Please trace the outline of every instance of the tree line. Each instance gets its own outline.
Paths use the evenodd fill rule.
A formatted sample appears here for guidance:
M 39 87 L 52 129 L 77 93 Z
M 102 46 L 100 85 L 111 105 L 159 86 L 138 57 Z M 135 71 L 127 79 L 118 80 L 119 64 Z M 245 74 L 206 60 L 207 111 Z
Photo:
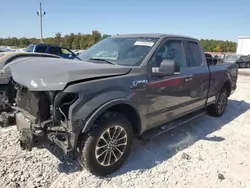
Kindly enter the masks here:
M 60 45 L 61 46 L 72 49 L 86 49 L 98 42 L 112 35 L 102 34 L 98 31 L 94 30 L 91 34 L 87 34 L 77 33 L 78 34 L 71 33 L 64 36 L 62 36 L 59 32 L 55 34 L 55 37 L 49 37 L 44 39 L 43 41 L 44 43 Z M 215 40 L 201 39 L 201 43 L 203 46 L 205 51 L 214 52 L 235 52 L 236 50 L 237 44 L 238 43 L 229 41 Z M 21 38 L 14 37 L 10 38 L 0 38 L 0 46 L 14 46 L 24 48 L 33 43 L 39 43 L 41 39 L 33 38 L 29 38 L 23 37 Z

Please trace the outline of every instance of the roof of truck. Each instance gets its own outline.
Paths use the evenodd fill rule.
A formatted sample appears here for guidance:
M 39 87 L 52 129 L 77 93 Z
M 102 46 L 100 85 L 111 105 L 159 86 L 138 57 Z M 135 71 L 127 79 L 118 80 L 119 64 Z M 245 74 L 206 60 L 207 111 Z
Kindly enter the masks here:
M 121 38 L 125 37 L 123 38 L 128 37 L 151 37 L 155 38 L 166 37 L 171 37 L 182 38 L 193 39 L 197 40 L 196 38 L 188 37 L 189 36 L 175 35 L 171 34 L 155 33 L 136 33 L 138 34 L 134 33 L 136 34 L 126 34 L 116 35 L 112 37 L 121 37 Z

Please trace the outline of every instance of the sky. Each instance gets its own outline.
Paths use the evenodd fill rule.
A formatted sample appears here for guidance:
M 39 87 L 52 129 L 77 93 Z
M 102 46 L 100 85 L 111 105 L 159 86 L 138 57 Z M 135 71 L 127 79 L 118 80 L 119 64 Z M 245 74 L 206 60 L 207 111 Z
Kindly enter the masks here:
M 43 19 L 43 33 L 44 37 L 53 37 L 58 31 L 63 35 L 71 33 L 90 33 L 94 30 L 98 30 L 102 33 L 113 35 L 114 34 L 139 33 L 156 33 L 179 34 L 199 38 L 237 41 L 238 36 L 250 36 L 250 0 L 169 0 L 41 0 L 43 7 L 43 11 L 47 12 Z M 0 0 L 0 38 L 15 37 L 40 37 L 40 27 L 39 18 L 36 13 L 39 7 L 39 0 Z

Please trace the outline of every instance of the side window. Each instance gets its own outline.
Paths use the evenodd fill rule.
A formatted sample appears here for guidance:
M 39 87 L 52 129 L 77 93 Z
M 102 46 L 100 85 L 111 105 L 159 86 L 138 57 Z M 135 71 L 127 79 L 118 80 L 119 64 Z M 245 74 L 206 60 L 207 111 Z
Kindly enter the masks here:
M 67 49 L 63 48 L 62 48 L 62 54 L 69 55 L 73 54 Z
M 187 63 L 189 67 L 196 67 L 201 65 L 202 64 L 202 60 L 201 53 L 199 46 L 196 42 L 187 42 L 186 47 L 186 49 Z
M 38 46 L 40 45 L 36 46 L 35 52 L 44 53 L 46 52 L 47 46 Z
M 49 53 L 53 54 L 58 55 L 62 54 L 61 49 L 58 47 L 50 47 L 49 52 Z
M 161 45 L 159 49 L 157 49 L 154 56 L 153 67 L 160 67 L 162 61 L 165 60 L 173 60 L 175 63 L 175 72 L 180 72 L 180 68 L 182 67 L 186 67 L 186 61 L 184 49 L 181 41 L 179 40 L 167 40 Z

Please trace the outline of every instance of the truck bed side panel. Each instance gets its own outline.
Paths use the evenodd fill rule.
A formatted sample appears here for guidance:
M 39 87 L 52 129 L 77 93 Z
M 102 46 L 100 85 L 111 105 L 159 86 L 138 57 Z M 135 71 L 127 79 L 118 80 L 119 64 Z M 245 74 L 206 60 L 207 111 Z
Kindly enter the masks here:
M 236 88 L 237 74 L 237 65 L 235 64 L 219 64 L 215 66 L 210 66 L 211 76 L 211 81 L 209 93 L 209 97 L 213 96 L 217 96 L 221 90 L 223 85 L 227 82 L 229 82 L 229 83 L 233 92 Z

